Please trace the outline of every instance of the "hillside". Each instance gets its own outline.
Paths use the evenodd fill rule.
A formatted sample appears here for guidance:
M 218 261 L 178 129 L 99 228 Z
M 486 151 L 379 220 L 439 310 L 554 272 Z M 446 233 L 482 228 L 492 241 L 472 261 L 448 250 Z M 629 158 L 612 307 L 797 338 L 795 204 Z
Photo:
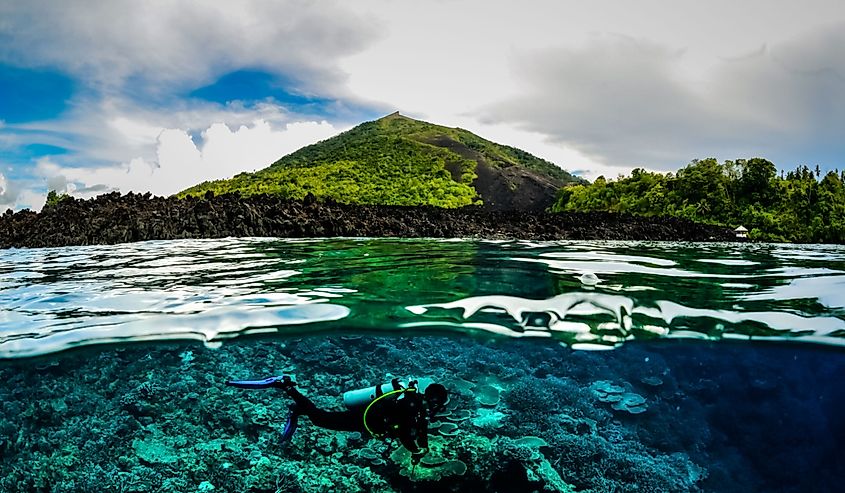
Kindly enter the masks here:
M 300 199 L 311 193 L 317 196 L 352 204 L 429 205 L 451 208 L 476 204 L 492 210 L 543 210 L 553 204 L 559 188 L 565 184 L 584 182 L 551 163 L 519 149 L 491 142 L 462 129 L 444 127 L 416 120 L 394 113 L 378 120 L 364 123 L 335 137 L 303 148 L 282 158 L 267 168 L 253 173 L 242 173 L 229 180 L 205 182 L 181 192 L 178 196 L 202 196 L 209 190 L 217 194 L 237 192 L 247 196 L 264 193 L 280 195 L 285 198 Z
M 664 174 L 635 169 L 630 176 L 611 181 L 599 177 L 591 185 L 569 187 L 562 191 L 552 210 L 562 212 L 584 212 L 601 211 L 638 214 L 648 216 L 675 216 L 702 223 L 747 227 L 751 239 L 769 241 L 787 241 L 807 243 L 845 243 L 845 171 L 833 170 L 825 174 L 817 167 L 814 174 L 806 165 L 778 176 L 776 164 L 761 158 L 739 159 L 722 163 L 713 158 L 694 161 L 674 174 Z

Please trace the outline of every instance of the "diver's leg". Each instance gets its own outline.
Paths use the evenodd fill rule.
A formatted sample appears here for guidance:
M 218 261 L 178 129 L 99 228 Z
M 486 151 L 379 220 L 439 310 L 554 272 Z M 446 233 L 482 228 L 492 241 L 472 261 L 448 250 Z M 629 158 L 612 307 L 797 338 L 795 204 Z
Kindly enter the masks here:
M 285 393 L 295 401 L 297 411 L 301 414 L 308 415 L 312 412 L 317 409 L 316 405 L 294 387 L 291 386 L 284 389 Z
M 356 413 L 349 411 L 340 411 L 336 412 L 321 410 L 309 399 L 302 394 L 294 387 L 286 388 L 286 393 L 294 400 L 295 404 L 294 413 L 307 416 L 315 426 L 338 431 L 351 431 L 349 432 L 361 431 L 362 425 L 360 416 Z

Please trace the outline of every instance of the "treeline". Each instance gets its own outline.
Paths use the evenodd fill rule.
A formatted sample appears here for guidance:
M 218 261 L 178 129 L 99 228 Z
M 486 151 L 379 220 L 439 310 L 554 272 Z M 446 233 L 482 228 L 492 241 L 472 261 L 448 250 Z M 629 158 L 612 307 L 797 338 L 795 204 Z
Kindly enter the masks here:
M 732 227 L 742 225 L 749 229 L 751 238 L 772 241 L 845 243 L 845 172 L 831 171 L 823 176 L 817 166 L 814 171 L 804 165 L 779 176 L 774 164 L 762 158 L 720 162 L 711 158 L 694 161 L 676 173 L 664 174 L 635 169 L 630 176 L 610 181 L 601 176 L 592 184 L 567 187 L 561 190 L 553 211 L 601 211 L 626 212 L 644 215 L 670 215 L 707 223 L 728 225 Z

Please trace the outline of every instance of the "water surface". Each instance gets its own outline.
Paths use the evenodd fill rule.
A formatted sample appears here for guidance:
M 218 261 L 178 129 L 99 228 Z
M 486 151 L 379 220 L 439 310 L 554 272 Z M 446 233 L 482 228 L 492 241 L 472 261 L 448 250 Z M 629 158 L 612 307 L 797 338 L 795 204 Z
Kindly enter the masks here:
M 844 482 L 845 352 L 845 248 L 834 246 L 620 242 L 561 242 L 365 239 L 227 239 L 150 242 L 108 246 L 0 251 L 0 491 L 79 492 L 454 492 L 838 492 Z M 449 411 L 430 424 L 432 450 L 424 464 L 413 469 L 400 444 L 317 428 L 304 419 L 290 444 L 279 443 L 290 402 L 275 391 L 245 391 L 224 386 L 225 379 L 261 378 L 284 373 L 293 375 L 303 391 L 324 409 L 342 410 L 342 392 L 398 379 L 432 378 L 450 389 Z
M 3 251 L 0 263 L 0 359 L 44 354 L 86 344 L 195 338 L 211 345 L 244 334 L 371 333 L 430 333 L 542 338 L 583 349 L 611 348 L 638 339 L 671 338 L 773 340 L 842 345 L 845 338 L 845 248 L 834 246 L 620 242 L 538 242 L 516 241 L 357 239 L 300 240 L 228 239 L 132 243 L 122 245 Z

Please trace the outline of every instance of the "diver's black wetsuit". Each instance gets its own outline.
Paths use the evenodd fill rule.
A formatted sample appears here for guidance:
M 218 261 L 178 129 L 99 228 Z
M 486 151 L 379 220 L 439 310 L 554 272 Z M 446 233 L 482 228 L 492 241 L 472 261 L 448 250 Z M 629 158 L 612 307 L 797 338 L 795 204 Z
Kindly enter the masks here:
M 385 436 L 399 439 L 403 446 L 414 454 L 428 448 L 428 417 L 422 394 L 414 390 L 410 390 L 382 398 L 371 406 L 367 416 L 367 425 L 376 436 Z M 327 411 L 319 409 L 313 402 L 292 386 L 284 390 L 296 402 L 293 411 L 298 414 L 308 416 L 313 424 L 320 427 L 338 431 L 360 432 L 366 435 L 370 434 L 364 423 L 365 407 L 344 411 Z

